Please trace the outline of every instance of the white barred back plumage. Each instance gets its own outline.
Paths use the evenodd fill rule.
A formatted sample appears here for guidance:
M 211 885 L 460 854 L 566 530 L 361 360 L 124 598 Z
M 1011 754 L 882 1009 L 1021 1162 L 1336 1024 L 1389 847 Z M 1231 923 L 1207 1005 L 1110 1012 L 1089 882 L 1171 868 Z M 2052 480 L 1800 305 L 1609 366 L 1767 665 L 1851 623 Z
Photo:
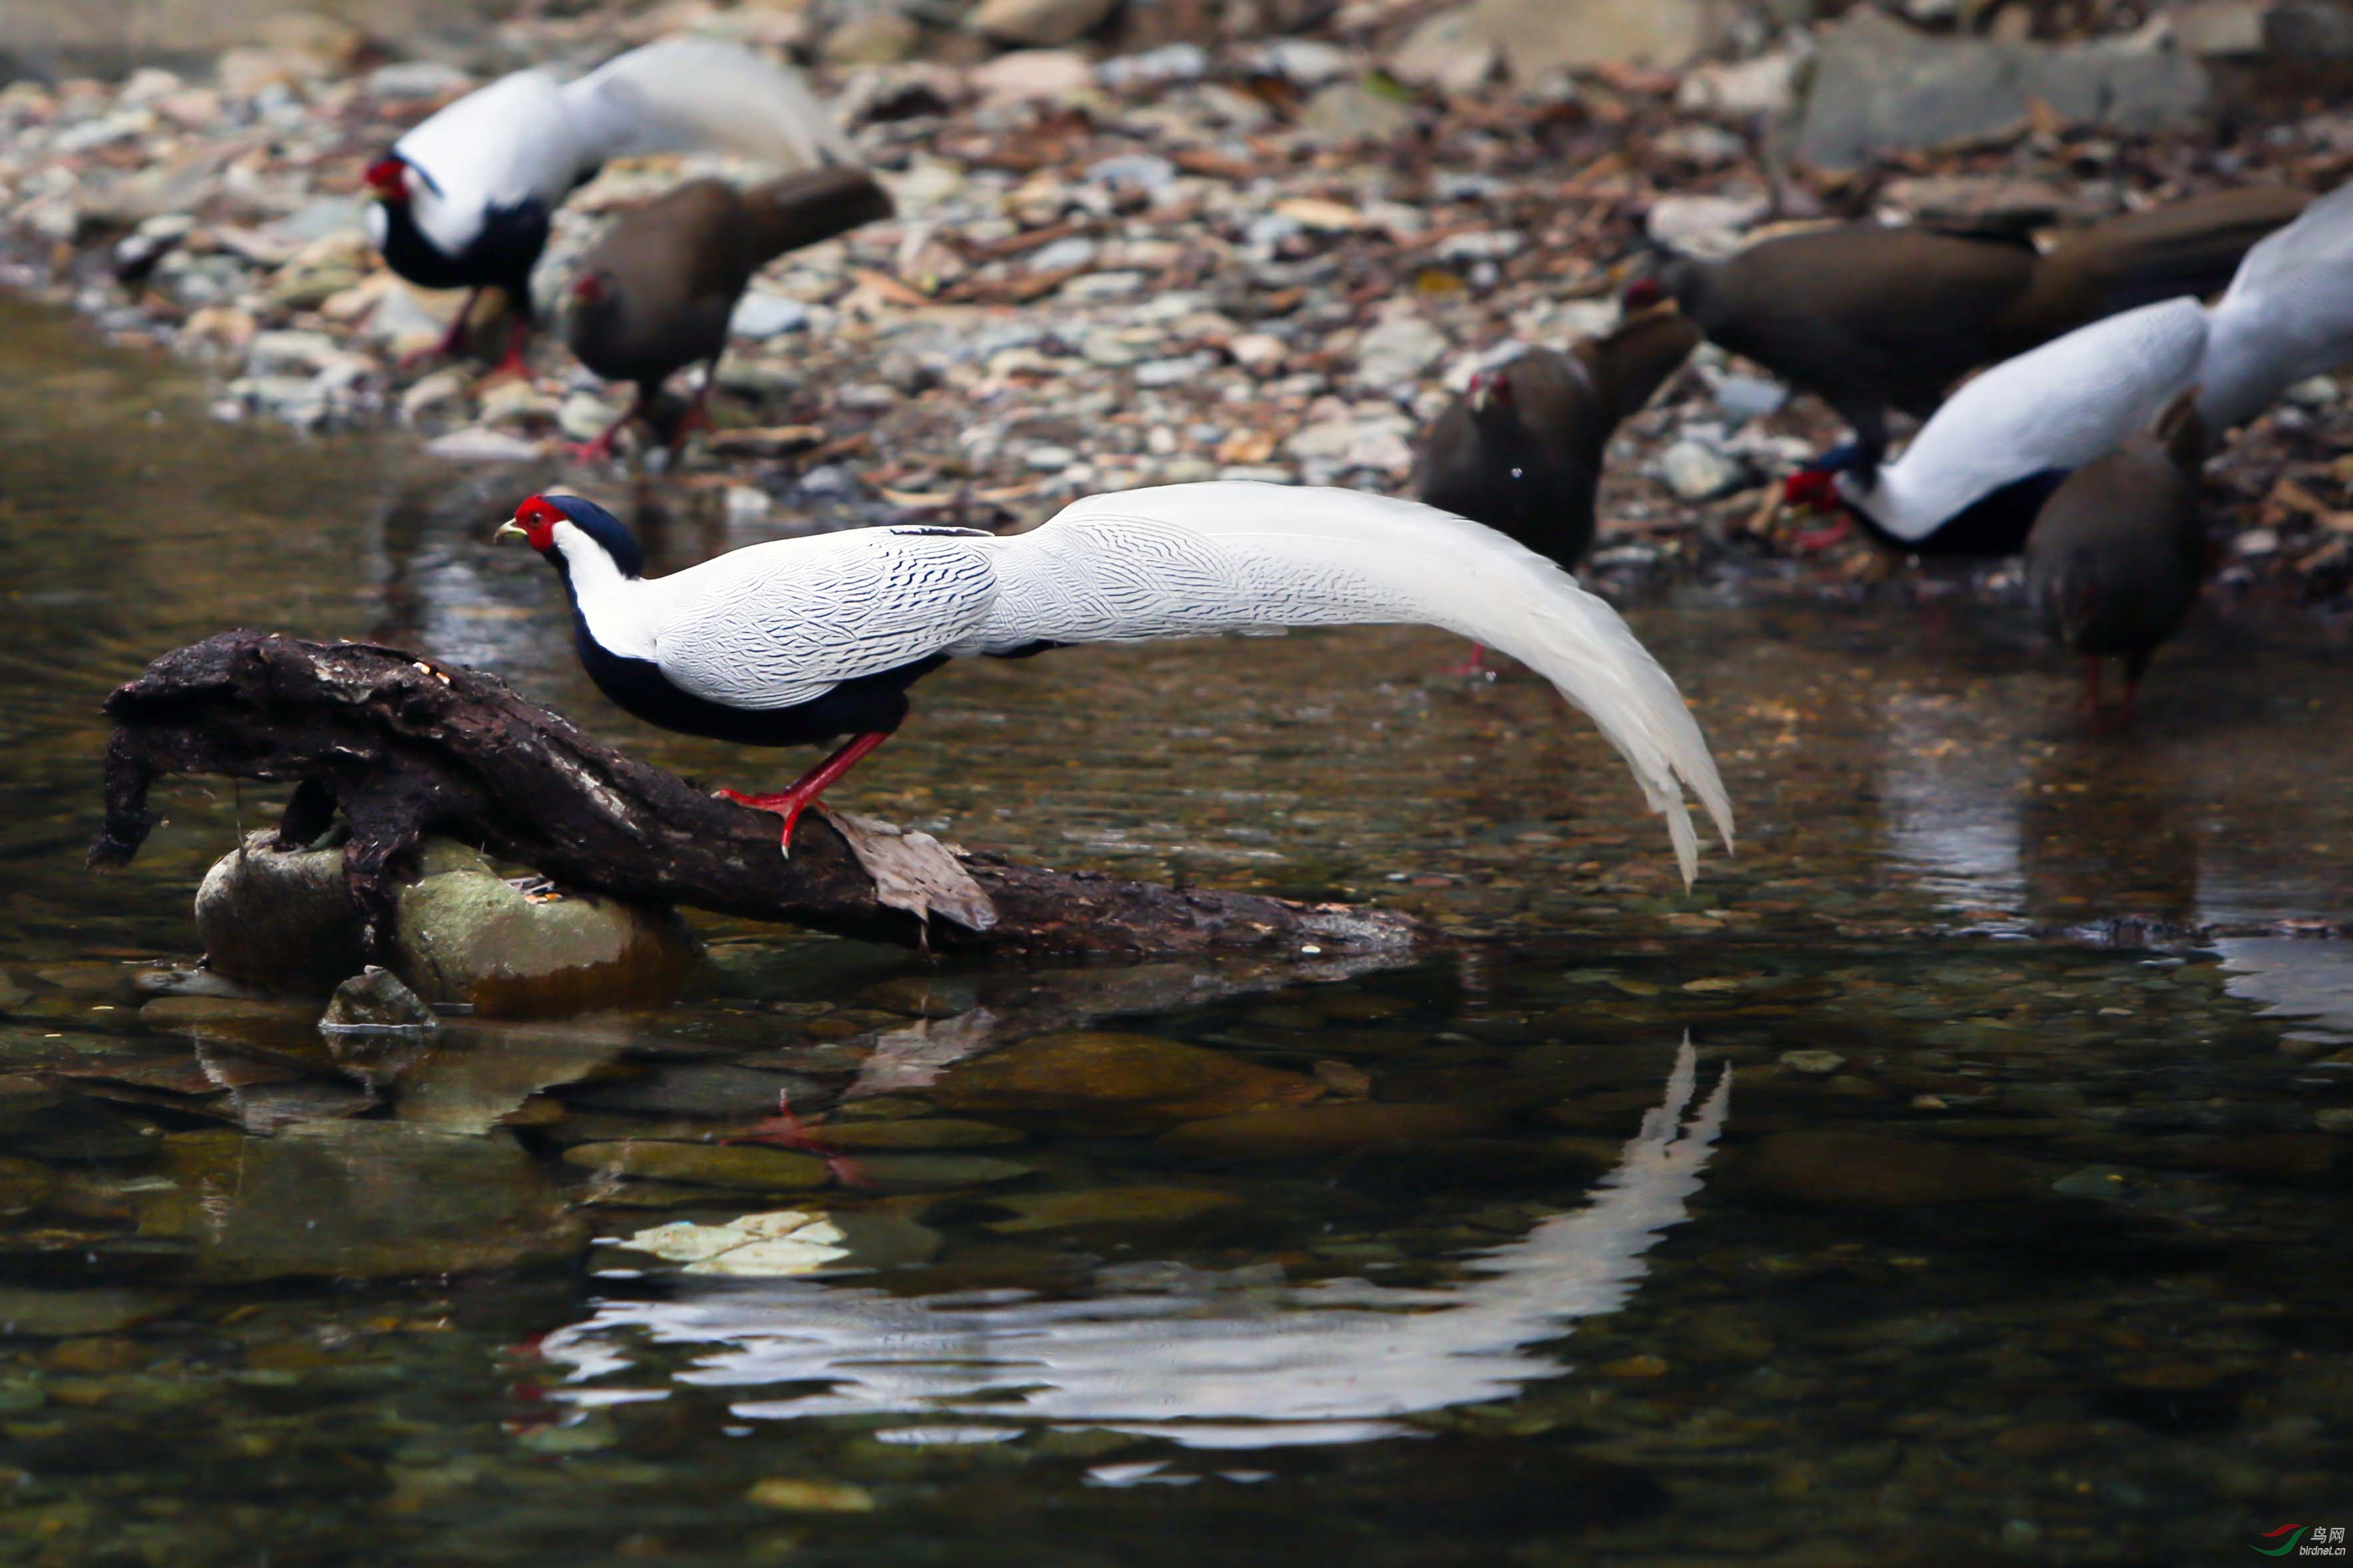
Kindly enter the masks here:
M 2216 436 L 2268 408 L 2293 382 L 2336 369 L 2353 357 L 2353 183 L 2315 201 L 2296 221 L 2274 233 L 2251 249 L 2223 297 L 2210 310 L 2209 344 L 2198 375 L 2200 417 Z
M 586 532 L 556 530 L 580 613 L 597 643 L 619 655 L 653 659 L 670 681 L 692 695 L 736 708 L 770 710 L 811 701 L 840 683 L 942 654 L 966 656 L 1014 652 L 1037 642 L 1089 643 L 1349 624 L 1429 623 L 1482 641 L 1537 669 L 1592 719 L 1628 762 L 1653 810 L 1663 812 L 1686 880 L 1696 873 L 1696 841 L 1683 792 L 1696 794 L 1729 848 L 1732 811 L 1704 740 L 1672 682 L 1612 609 L 1547 559 L 1482 526 L 1430 507 L 1349 490 L 1225 482 L 1131 490 L 1078 501 L 1036 530 L 1008 537 L 927 529 L 875 529 L 753 545 L 652 582 L 627 578 Z
M 409 204 L 419 228 L 445 255 L 458 255 L 480 236 L 489 212 L 535 201 L 553 210 L 581 179 L 608 159 L 659 153 L 705 151 L 732 153 L 789 173 L 829 163 L 858 163 L 854 149 L 800 76 L 740 47 L 712 38 L 680 37 L 632 49 L 568 84 L 541 68 L 515 72 L 451 103 L 415 127 L 396 142 L 393 153 L 422 176 L 410 182 Z M 369 219 L 381 246 L 384 217 L 378 210 Z

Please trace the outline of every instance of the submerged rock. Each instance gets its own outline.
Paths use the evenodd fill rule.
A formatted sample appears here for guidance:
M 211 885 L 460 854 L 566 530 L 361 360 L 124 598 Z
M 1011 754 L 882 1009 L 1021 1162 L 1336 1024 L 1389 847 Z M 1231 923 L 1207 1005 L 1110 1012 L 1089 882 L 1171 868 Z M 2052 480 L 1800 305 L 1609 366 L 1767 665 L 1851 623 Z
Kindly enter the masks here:
M 876 1504 L 871 1492 L 852 1483 L 799 1478 L 771 1478 L 757 1482 L 745 1493 L 746 1500 L 759 1506 L 788 1512 L 813 1513 L 863 1513 L 874 1511 Z
M 1807 1131 L 1776 1134 L 1764 1140 L 1739 1167 L 1745 1179 L 1765 1194 L 1793 1203 L 1831 1207 L 1883 1208 L 1988 1201 L 2019 1195 L 2028 1188 L 2024 1176 L 2009 1163 L 1963 1147 L 1859 1132 Z
M 180 1304 L 181 1297 L 153 1291 L 121 1289 L 46 1289 L 0 1285 L 0 1334 L 57 1338 L 117 1333 L 162 1315 Z
M 575 1026 L 476 1024 L 443 1032 L 427 1055 L 401 1076 L 394 1105 L 399 1120 L 448 1131 L 480 1134 L 515 1114 L 541 1090 L 575 1081 L 603 1069 L 634 1038 L 628 1032 Z
M 797 1115 L 825 1110 L 835 1095 L 813 1080 L 793 1073 L 750 1069 L 721 1063 L 658 1066 L 635 1077 L 595 1083 L 566 1091 L 563 1097 L 571 1105 L 602 1111 L 723 1121 L 756 1119 L 776 1113 L 780 1094 L 786 1095 Z
M 989 1198 L 990 1206 L 1012 1211 L 1011 1217 L 987 1222 L 987 1228 L 1001 1235 L 1014 1235 L 1106 1225 L 1170 1224 L 1191 1219 L 1205 1214 L 1237 1205 L 1241 1200 L 1230 1194 L 1188 1188 L 1139 1186 L 1027 1194 Z
M 979 1121 L 949 1118 L 914 1118 L 901 1120 L 830 1122 L 817 1133 L 830 1147 L 844 1151 L 926 1151 L 1008 1145 L 1024 1142 L 1027 1135 L 1018 1130 Z
M 195 994 L 174 994 L 156 997 L 140 1008 L 140 1021 L 152 1027 L 238 1038 L 294 1031 L 311 1022 L 309 1005 L 259 998 Z
M 764 1147 L 641 1141 L 581 1144 L 565 1152 L 565 1163 L 612 1177 L 654 1180 L 754 1192 L 787 1192 L 811 1190 L 826 1184 L 829 1174 L 823 1161 L 810 1154 Z
M 424 1277 L 560 1263 L 578 1254 L 586 1234 L 545 1171 L 508 1135 L 459 1137 L 385 1121 L 299 1122 L 265 1140 L 219 1132 L 174 1135 L 164 1141 L 169 1187 L 147 1194 L 139 1218 L 142 1235 L 195 1240 L 201 1274 L 237 1283 L 310 1276 L 363 1279 Z
M 1195 1121 L 1176 1128 L 1157 1140 L 1160 1149 L 1189 1158 L 1240 1163 L 1329 1156 L 1375 1144 L 1410 1140 L 1461 1137 L 1491 1131 L 1504 1120 L 1500 1115 L 1455 1105 L 1361 1103 L 1335 1105 L 1314 1105 Z
M 950 1068 L 927 1092 L 941 1109 L 1019 1123 L 1041 1121 L 1074 1131 L 1110 1134 L 1158 1131 L 1180 1122 L 1303 1103 L 1320 1097 L 1323 1086 L 1306 1075 L 1262 1068 L 1203 1047 L 1150 1036 L 1092 1031 L 1043 1035 Z
M 1036 1165 L 987 1156 L 958 1153 L 898 1153 L 860 1154 L 852 1162 L 860 1184 L 885 1192 L 934 1192 L 1007 1183 L 1036 1173 Z
M 56 1177 L 48 1168 L 35 1162 L 0 1155 L 0 1215 L 11 1216 L 26 1213 L 37 1208 L 47 1200 L 58 1185 Z

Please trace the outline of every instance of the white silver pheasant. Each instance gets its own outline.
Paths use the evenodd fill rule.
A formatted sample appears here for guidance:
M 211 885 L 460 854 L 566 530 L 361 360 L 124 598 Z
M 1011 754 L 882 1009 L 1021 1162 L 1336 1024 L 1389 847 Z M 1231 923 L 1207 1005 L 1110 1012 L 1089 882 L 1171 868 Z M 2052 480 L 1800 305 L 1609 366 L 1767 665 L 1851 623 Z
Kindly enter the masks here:
M 2019 552 L 2041 507 L 2071 470 L 2102 457 L 2146 428 L 2179 394 L 2196 386 L 2200 422 L 2216 437 L 2262 413 L 2294 382 L 2353 360 L 2353 184 L 2312 203 L 2299 217 L 2251 247 L 2222 297 L 2210 307 L 2189 296 L 2161 301 L 2097 321 L 1988 370 L 1939 406 L 1896 461 L 1865 473 L 1850 447 L 1831 453 L 1786 482 L 1784 500 L 1829 511 L 1842 507 L 1867 530 L 1896 549 L 1921 554 L 2005 555 Z
M 1083 499 L 1029 532 L 1003 537 L 961 529 L 895 526 L 754 544 L 656 580 L 642 577 L 642 553 L 627 527 L 594 503 L 565 494 L 529 498 L 497 536 L 526 541 L 557 568 L 575 612 L 575 647 L 590 677 L 618 706 L 659 727 L 754 745 L 806 744 L 854 737 L 780 795 L 728 798 L 784 816 L 786 851 L 798 814 L 904 721 L 909 684 L 952 657 L 1018 655 L 1055 646 L 1348 624 L 1415 623 L 1440 626 L 1505 652 L 1545 675 L 1620 750 L 1652 809 L 1663 814 L 1686 882 L 1695 875 L 1697 846 L 1684 792 L 1695 794 L 1729 849 L 1732 811 L 1704 737 L 1672 680 L 1614 611 L 1550 561 L 1488 528 L 1431 507 L 1350 490 L 1226 482 L 1139 489 Z
M 372 237 L 394 272 L 424 289 L 501 289 L 522 323 L 510 340 L 508 363 L 517 365 L 529 321 L 531 273 L 547 241 L 552 214 L 568 195 L 610 158 L 699 150 L 729 153 L 790 173 L 857 159 L 854 150 L 800 76 L 733 44 L 689 36 L 668 38 L 626 53 L 570 83 L 538 67 L 508 75 L 442 109 L 406 133 L 366 169 Z M 467 317 L 462 310 L 442 352 L 449 351 Z

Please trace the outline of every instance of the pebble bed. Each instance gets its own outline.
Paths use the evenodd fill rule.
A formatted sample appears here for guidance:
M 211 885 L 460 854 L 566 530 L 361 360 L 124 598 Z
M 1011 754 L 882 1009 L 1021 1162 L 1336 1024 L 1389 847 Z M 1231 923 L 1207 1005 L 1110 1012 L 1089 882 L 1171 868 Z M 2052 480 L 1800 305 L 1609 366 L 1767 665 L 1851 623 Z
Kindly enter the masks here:
M 1419 430 L 1476 369 L 1530 343 L 1559 345 L 1609 326 L 1627 264 L 1650 245 L 1715 252 L 1778 224 L 1841 216 L 1945 221 L 2028 210 L 2068 223 L 2250 178 L 2329 189 L 2353 166 L 2353 131 L 2335 114 L 2211 133 L 2131 133 L 2053 123 L 1837 174 L 1768 170 L 1757 157 L 1810 41 L 1799 32 L 1742 61 L 1676 73 L 1620 68 L 1470 93 L 1398 85 L 1407 66 L 1350 36 L 1166 47 L 1099 59 L 1078 50 L 1019 50 L 969 67 L 922 62 L 828 71 L 822 81 L 899 204 L 898 217 L 775 262 L 744 300 L 722 378 L 718 431 L 689 454 L 672 493 L 719 510 L 745 536 L 950 513 L 979 523 L 1031 519 L 1092 491 L 1225 477 L 1400 489 Z M 0 183 L 14 280 L 69 300 L 119 341 L 164 342 L 218 374 L 217 418 L 281 420 L 307 429 L 395 424 L 444 459 L 544 466 L 614 416 L 618 397 L 543 339 L 528 379 L 486 380 L 476 364 L 396 368 L 441 332 L 456 298 L 417 293 L 380 268 L 365 242 L 358 176 L 367 158 L 478 78 L 444 62 L 398 61 L 365 70 L 288 49 L 231 51 L 210 83 L 148 68 L 121 82 L 15 83 L 0 92 Z M 1594 568 L 1607 581 L 1758 562 L 1781 552 L 1768 484 L 1839 436 L 1834 419 L 1713 349 L 1704 349 L 1613 446 Z M 2353 584 L 2352 404 L 2334 377 L 2306 382 L 2215 461 L 2212 491 L 2226 585 L 2274 575 L 2331 600 Z M 564 206 L 534 291 L 552 311 L 571 261 L 609 213 L 707 166 L 655 161 L 612 167 Z M 577 26 L 501 35 L 498 60 L 595 58 Z M 1857 543 L 1806 574 L 1820 586 L 1884 579 L 1899 566 Z M 592 489 L 617 474 L 572 471 L 567 482 Z

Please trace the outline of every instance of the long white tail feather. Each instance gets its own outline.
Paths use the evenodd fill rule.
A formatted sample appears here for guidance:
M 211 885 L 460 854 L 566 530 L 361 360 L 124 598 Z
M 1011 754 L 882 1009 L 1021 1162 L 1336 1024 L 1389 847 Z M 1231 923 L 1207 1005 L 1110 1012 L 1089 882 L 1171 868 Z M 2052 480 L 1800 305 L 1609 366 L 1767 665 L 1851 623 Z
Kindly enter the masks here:
M 1223 481 L 1116 492 L 1079 500 L 1034 531 L 994 541 L 997 595 L 985 625 L 950 652 L 1006 651 L 1041 640 L 1079 643 L 1341 624 L 1419 623 L 1440 626 L 1504 651 L 1546 677 L 1625 757 L 1651 809 L 1663 814 L 1686 884 L 1696 875 L 1697 843 L 1683 792 L 1696 793 L 1729 851 L 1734 837 L 1731 806 L 1702 732 L 1670 678 L 1615 612 L 1548 559 L 1476 522 L 1424 505 L 1347 490 Z
M 2067 471 L 2096 458 L 2147 425 L 2173 395 L 2198 379 L 2208 340 L 2207 313 L 2195 299 L 2183 297 L 2105 318 L 1990 368 L 1965 384 L 1940 406 L 1894 463 L 1881 467 L 1867 489 L 1842 475 L 1840 489 L 1884 530 L 1901 540 L 1923 540 L 1978 500 L 2011 482 L 2048 470 Z
M 2314 202 L 2297 220 L 2268 237 L 2249 251 L 2223 298 L 2211 308 L 2208 349 L 2200 375 L 2200 416 L 2217 435 L 2262 413 L 2294 382 L 2335 369 L 2353 354 L 2353 183 Z
M 2353 182 L 2313 201 L 2295 220 L 2273 232 L 2248 250 L 2221 301 L 2272 292 L 2306 277 L 2318 267 L 2353 268 Z
M 681 35 L 630 51 L 562 89 L 569 118 L 596 160 L 668 152 L 698 151 L 731 153 L 793 172 L 830 163 L 859 163 L 855 149 L 800 75 L 737 46 L 710 38 Z

